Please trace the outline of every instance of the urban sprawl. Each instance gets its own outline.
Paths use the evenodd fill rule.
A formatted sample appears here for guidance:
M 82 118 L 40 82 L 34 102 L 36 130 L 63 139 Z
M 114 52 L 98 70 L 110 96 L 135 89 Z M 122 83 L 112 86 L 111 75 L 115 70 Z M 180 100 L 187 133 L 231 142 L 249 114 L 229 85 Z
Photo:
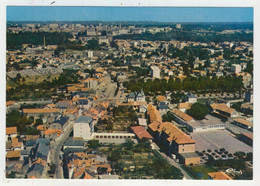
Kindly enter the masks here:
M 219 180 L 252 179 L 253 161 L 253 32 L 250 24 L 165 24 L 119 23 L 70 23 L 21 23 L 7 22 L 6 81 L 6 178 L 85 179 L 208 179 Z

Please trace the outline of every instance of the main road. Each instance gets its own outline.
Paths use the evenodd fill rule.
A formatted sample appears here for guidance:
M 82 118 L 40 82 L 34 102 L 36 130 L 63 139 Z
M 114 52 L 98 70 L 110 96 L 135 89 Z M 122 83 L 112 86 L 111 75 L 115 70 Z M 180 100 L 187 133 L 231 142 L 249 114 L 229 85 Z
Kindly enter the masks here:
M 70 122 L 68 126 L 67 126 L 63 132 L 60 137 L 55 140 L 51 142 L 50 146 L 51 150 L 51 154 L 50 159 L 52 163 L 56 165 L 56 168 L 54 178 L 59 179 L 63 179 L 63 169 L 62 162 L 59 156 L 61 149 L 65 141 L 69 136 L 73 128 L 73 123 L 75 122 Z

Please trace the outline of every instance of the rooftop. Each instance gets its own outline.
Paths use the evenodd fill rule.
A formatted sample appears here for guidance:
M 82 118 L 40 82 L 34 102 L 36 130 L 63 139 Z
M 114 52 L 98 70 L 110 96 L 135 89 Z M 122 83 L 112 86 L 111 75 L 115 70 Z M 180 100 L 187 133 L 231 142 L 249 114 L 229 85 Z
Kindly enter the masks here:
M 135 127 L 131 127 L 131 128 L 138 138 L 140 139 L 144 138 L 149 139 L 153 139 L 153 137 L 141 126 L 133 126 Z
M 88 116 L 81 116 L 74 122 L 77 123 L 91 123 L 93 119 L 92 117 Z
M 247 126 L 253 126 L 253 123 L 244 119 L 240 118 L 237 118 L 232 120 L 240 124 Z
M 234 109 L 229 107 L 224 103 L 219 103 L 221 104 L 215 103 L 214 103 L 210 105 L 213 109 L 214 110 L 218 110 L 228 113 L 232 113 L 236 110 Z
M 208 173 L 209 176 L 214 180 L 234 180 L 230 177 L 225 173 L 223 172 L 211 172 L 213 173 Z
M 210 115 L 206 115 L 205 118 L 206 119 L 200 120 L 196 120 L 196 121 L 194 120 L 187 122 L 187 124 L 193 127 L 199 127 L 210 126 L 214 125 L 212 126 L 216 125 L 223 124 L 226 124 L 224 123 L 219 119 L 215 117 Z
M 6 127 L 6 135 L 13 134 L 17 134 L 17 127 Z
M 150 128 L 154 131 L 163 132 L 167 134 L 168 136 L 167 140 L 170 141 L 168 142 L 174 141 L 178 144 L 182 144 L 195 143 L 195 140 L 191 139 L 191 137 L 190 137 L 184 133 L 177 127 L 173 124 L 169 122 L 165 122 L 161 124 L 157 122 L 153 122 L 153 123 L 149 125 L 149 129 Z
M 61 110 L 59 109 L 54 108 L 48 109 L 50 108 L 45 108 L 43 109 L 23 109 L 23 113 L 27 114 L 32 113 L 37 113 L 35 114 L 39 113 L 37 114 L 46 113 L 53 113 L 58 112 Z
M 69 139 L 65 141 L 64 146 L 84 146 L 84 140 L 76 139 Z
M 191 121 L 193 118 L 187 114 L 177 109 L 174 109 L 172 112 L 179 117 L 187 122 Z

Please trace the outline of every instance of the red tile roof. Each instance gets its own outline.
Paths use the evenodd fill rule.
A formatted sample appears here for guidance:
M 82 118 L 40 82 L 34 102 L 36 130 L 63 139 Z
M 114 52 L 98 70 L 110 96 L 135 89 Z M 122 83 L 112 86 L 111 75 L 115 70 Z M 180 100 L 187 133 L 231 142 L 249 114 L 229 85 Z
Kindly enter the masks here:
M 133 126 L 135 127 L 131 127 L 131 128 L 137 137 L 140 139 L 144 138 L 149 139 L 153 139 L 153 137 L 143 128 L 145 127 L 139 126 Z
M 17 127 L 6 127 L 6 135 L 13 134 L 17 134 Z

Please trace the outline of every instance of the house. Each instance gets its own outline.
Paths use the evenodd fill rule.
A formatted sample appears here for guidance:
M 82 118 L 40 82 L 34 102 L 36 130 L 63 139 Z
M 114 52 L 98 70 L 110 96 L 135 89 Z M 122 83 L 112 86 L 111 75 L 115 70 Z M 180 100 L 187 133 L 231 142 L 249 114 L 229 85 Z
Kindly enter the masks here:
M 159 95 L 159 96 L 156 97 L 156 98 L 158 102 L 162 102 L 166 100 L 167 98 L 164 96 Z
M 147 120 L 144 118 L 138 118 L 138 124 L 146 129 L 147 127 Z
M 27 178 L 42 178 L 42 176 L 44 169 L 44 165 L 43 165 L 39 163 L 35 163 L 31 166 L 30 166 L 28 170 L 26 176 L 27 174 Z
M 67 116 L 58 115 L 55 119 L 49 126 L 50 129 L 57 129 L 63 131 L 64 131 L 64 129 L 68 126 L 69 122 L 69 117 Z
M 234 124 L 242 128 L 248 129 L 252 130 L 253 126 L 253 123 L 249 121 L 248 121 L 245 119 L 240 118 L 236 118 L 234 119 L 233 120 L 233 124 Z
M 17 127 L 6 127 L 6 141 L 11 141 L 12 139 L 17 137 Z
M 193 104 L 194 103 L 198 102 L 197 101 L 197 97 L 193 94 L 188 94 L 187 99 L 188 102 Z
M 147 106 L 145 105 L 141 105 L 139 108 L 139 112 L 141 113 L 145 113 L 147 110 Z
M 78 99 L 77 104 L 78 105 L 80 109 L 88 110 L 90 108 L 91 104 L 88 100 L 89 99 L 83 98 L 82 99 Z
M 63 100 L 65 101 L 60 101 L 57 103 L 56 104 L 56 108 L 63 110 L 62 111 L 66 109 L 72 108 L 72 101 L 68 100 Z
M 73 126 L 73 136 L 76 137 L 81 137 L 85 140 L 89 140 L 92 139 L 94 131 L 94 129 L 93 118 L 89 116 L 80 116 L 75 122 Z
M 174 116 L 174 120 L 178 123 L 182 125 L 183 125 L 187 126 L 187 122 L 189 122 L 193 120 L 193 118 L 187 114 L 177 109 L 174 109 L 172 112 Z
M 210 105 L 214 115 L 216 115 L 216 116 L 221 118 L 222 119 L 229 120 L 227 119 L 237 117 L 239 116 L 238 112 L 234 109 L 227 106 L 227 105 L 223 103 L 217 104 L 219 103 L 214 103 Z
M 212 180 L 234 180 L 232 178 L 225 173 L 223 172 L 210 172 L 212 173 L 208 173 L 209 179 Z
M 137 101 L 145 102 L 145 96 L 143 90 L 139 91 L 141 92 L 131 92 L 127 97 L 127 102 L 129 102 L 134 101 L 132 102 Z
M 183 103 L 179 103 L 178 105 L 178 109 L 183 112 L 185 113 L 185 112 L 191 108 L 192 104 L 193 103 L 187 102 Z
M 146 139 L 151 142 L 152 142 L 153 137 L 143 128 L 145 127 L 139 126 L 133 126 L 135 127 L 131 127 L 131 129 L 137 137 L 138 141 L 143 140 L 141 139 Z
M 159 102 L 157 107 L 161 115 L 162 115 L 166 114 L 169 109 L 169 106 L 164 102 Z

